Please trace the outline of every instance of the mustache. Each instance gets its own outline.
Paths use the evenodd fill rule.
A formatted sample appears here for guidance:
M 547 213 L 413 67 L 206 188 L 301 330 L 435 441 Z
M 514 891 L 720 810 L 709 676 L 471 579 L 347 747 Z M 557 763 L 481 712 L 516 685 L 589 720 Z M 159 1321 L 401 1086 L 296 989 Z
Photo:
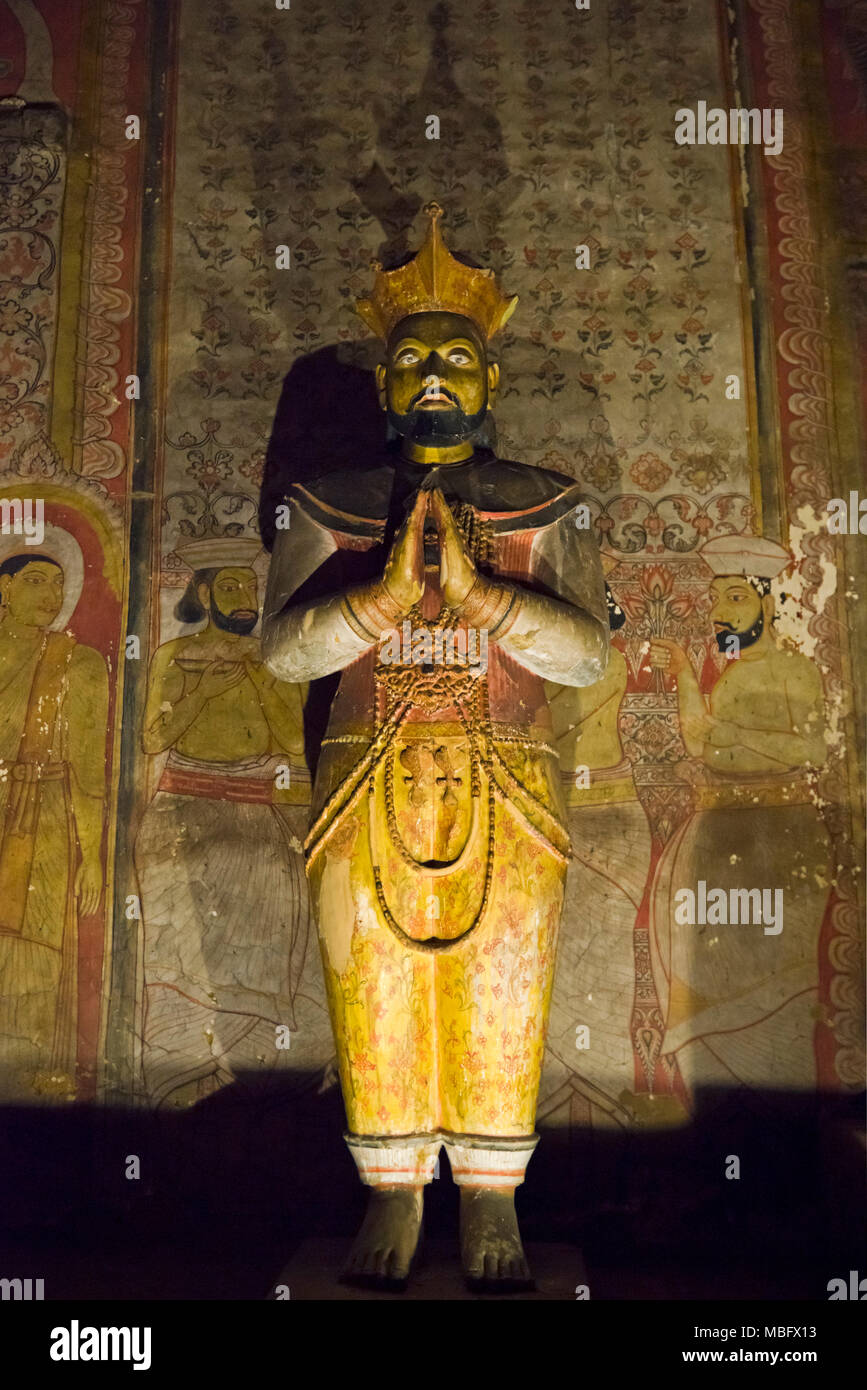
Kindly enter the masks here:
M 437 384 L 437 395 L 448 399 L 456 408 L 460 408 L 460 404 L 454 394 L 441 384 Z M 426 385 L 424 389 L 411 398 L 409 405 L 409 410 L 413 409 L 423 400 L 428 397 L 428 388 Z

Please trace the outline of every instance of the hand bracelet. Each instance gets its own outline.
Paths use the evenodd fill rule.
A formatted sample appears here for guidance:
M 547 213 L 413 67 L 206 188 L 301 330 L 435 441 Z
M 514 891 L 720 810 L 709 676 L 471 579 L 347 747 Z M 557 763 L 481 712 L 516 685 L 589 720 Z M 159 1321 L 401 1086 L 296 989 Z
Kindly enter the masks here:
M 375 581 L 370 584 L 351 589 L 344 594 L 340 607 L 340 612 L 353 632 L 367 643 L 378 642 L 382 634 L 392 628 L 397 620 L 406 610 L 389 594 L 383 581 Z
M 471 626 L 487 630 L 490 639 L 501 639 L 512 628 L 520 610 L 522 598 L 519 591 L 514 587 L 495 583 L 482 574 L 478 574 L 476 580 L 457 610 L 458 615 Z

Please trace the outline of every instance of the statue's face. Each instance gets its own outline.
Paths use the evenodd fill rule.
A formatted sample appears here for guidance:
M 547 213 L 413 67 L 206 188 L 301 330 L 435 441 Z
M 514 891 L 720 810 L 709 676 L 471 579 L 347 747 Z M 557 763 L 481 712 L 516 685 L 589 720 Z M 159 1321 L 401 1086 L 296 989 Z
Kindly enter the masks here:
M 773 601 L 769 596 L 764 599 L 747 579 L 737 576 L 723 576 L 713 581 L 710 587 L 712 606 L 710 616 L 720 651 L 726 651 L 726 638 L 732 634 L 738 636 L 740 648 L 751 646 L 761 636 L 765 623 L 765 607 L 772 605 Z
M 62 606 L 64 593 L 64 577 L 62 569 L 57 565 L 44 561 L 35 561 L 25 565 L 16 574 L 3 576 L 0 585 L 4 602 L 11 617 L 23 626 L 48 627 L 57 617 Z
M 388 342 L 385 363 L 376 369 L 380 400 L 395 431 L 421 444 L 442 445 L 463 441 L 482 425 L 499 380 L 499 367 L 488 363 L 484 341 L 472 320 L 454 313 L 432 312 L 409 315 L 396 326 Z
M 199 598 L 215 626 L 220 629 L 238 635 L 247 635 L 253 630 L 258 619 L 258 597 L 257 578 L 255 572 L 250 567 L 225 567 L 216 574 L 208 592 L 208 585 L 200 585 Z

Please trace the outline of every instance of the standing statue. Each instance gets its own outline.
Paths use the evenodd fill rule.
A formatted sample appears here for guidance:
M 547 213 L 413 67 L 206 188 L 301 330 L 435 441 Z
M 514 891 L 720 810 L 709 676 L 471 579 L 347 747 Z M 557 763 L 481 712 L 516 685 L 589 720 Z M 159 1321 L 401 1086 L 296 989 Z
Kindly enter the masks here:
M 330 475 L 290 490 L 289 527 L 277 533 L 262 624 L 266 665 L 282 680 L 299 683 L 342 671 L 315 775 L 307 864 L 348 1121 L 347 1142 L 370 1194 L 368 1210 L 343 1275 L 347 1281 L 391 1288 L 405 1284 L 419 1237 L 423 1199 L 442 1144 L 461 1193 L 461 1260 L 471 1287 L 532 1288 L 517 1225 L 513 1197 L 537 1140 L 533 1125 L 570 840 L 543 681 L 585 686 L 604 676 L 608 653 L 608 614 L 598 550 L 577 507 L 578 488 L 568 476 L 499 459 L 477 442 L 499 379 L 485 346 L 514 310 L 491 274 L 451 255 L 438 230 L 441 209 L 431 203 L 429 232 L 419 254 L 395 270 L 378 271 L 372 295 L 356 309 L 386 343 L 385 362 L 376 370 L 380 402 L 403 445 L 372 468 Z

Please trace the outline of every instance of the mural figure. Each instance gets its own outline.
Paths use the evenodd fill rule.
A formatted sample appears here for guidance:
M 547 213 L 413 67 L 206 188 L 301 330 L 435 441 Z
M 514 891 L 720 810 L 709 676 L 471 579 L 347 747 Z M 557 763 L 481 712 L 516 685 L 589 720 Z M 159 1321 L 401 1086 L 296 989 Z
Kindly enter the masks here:
M 270 1071 L 287 1064 L 290 1049 L 277 1046 L 277 1027 L 294 1028 L 293 995 L 306 943 L 307 911 L 297 809 L 279 804 L 290 756 L 303 753 L 302 690 L 275 679 L 262 665 L 254 629 L 258 621 L 257 579 L 251 563 L 260 546 L 255 540 L 217 535 L 177 547 L 194 572 L 174 614 L 183 623 L 206 622 L 198 631 L 159 646 L 151 663 L 143 742 L 147 754 L 169 753 L 136 839 L 135 860 L 142 902 L 145 990 L 142 1047 L 144 1086 L 151 1102 L 190 1103 L 243 1073 Z
M 789 553 L 771 541 L 745 534 L 708 541 L 700 553 L 713 573 L 711 618 L 719 649 L 732 656 L 706 701 L 686 653 L 671 640 L 658 638 L 650 644 L 650 665 L 675 677 L 683 741 L 694 763 L 686 769 L 695 783 L 695 813 L 667 843 L 658 866 L 653 889 L 651 946 L 658 991 L 666 1023 L 663 1053 L 675 1058 L 690 1095 L 700 1086 L 814 1089 L 816 1082 L 814 1038 L 818 1001 L 818 940 L 830 890 L 829 840 L 809 776 L 824 763 L 827 753 L 821 676 L 810 658 L 777 645 L 772 628 L 775 606 L 769 583 L 792 562 Z M 705 923 L 691 921 L 684 888 L 707 901 L 712 890 L 722 890 L 725 902 Z M 767 898 L 776 920 L 755 923 L 761 893 L 782 895 Z
M 568 812 L 573 855 L 568 872 L 539 1104 L 559 1105 L 558 1095 L 565 1083 L 585 1097 L 592 1126 L 631 1123 L 630 1101 L 635 1089 L 635 1066 L 631 1027 L 635 987 L 634 926 L 647 883 L 651 857 L 651 833 L 647 817 L 637 795 L 630 762 L 624 755 L 619 729 L 620 708 L 627 686 L 627 661 L 622 652 L 612 644 L 607 671 L 601 681 L 584 689 L 545 683 Z M 608 588 L 609 621 L 612 633 L 624 626 L 625 615 Z M 602 553 L 603 570 L 608 574 L 617 561 Z
M 515 308 L 488 273 L 450 255 L 438 229 L 441 208 L 431 204 L 429 231 L 420 253 L 396 270 L 377 273 L 373 294 L 357 310 L 386 343 L 385 363 L 376 370 L 380 401 L 402 445 L 377 466 L 331 475 L 291 488 L 291 526 L 275 542 L 263 628 L 266 663 L 283 680 L 304 681 L 341 671 L 315 778 L 307 864 L 348 1121 L 347 1141 L 370 1194 L 368 1211 L 344 1274 L 350 1281 L 401 1286 L 407 1278 L 421 1224 L 423 1193 L 443 1144 L 461 1194 L 461 1251 L 469 1283 L 499 1289 L 527 1287 L 529 1275 L 515 1217 L 514 1197 L 537 1139 L 533 1125 L 570 838 L 543 681 L 585 686 L 603 677 L 610 636 L 598 548 L 580 523 L 576 484 L 564 475 L 498 459 L 476 442 L 499 379 L 485 346 Z M 463 633 L 451 664 L 443 657 L 445 635 Z
M 108 677 L 104 657 L 63 629 L 78 601 L 84 576 L 81 553 L 71 534 L 52 527 L 44 548 L 7 553 L 0 563 L 0 939 L 0 1085 L 5 1095 L 32 1099 L 35 1094 L 74 1096 L 78 1013 L 78 919 L 97 911 L 103 894 L 102 842 L 105 788 L 105 735 L 108 718 Z

